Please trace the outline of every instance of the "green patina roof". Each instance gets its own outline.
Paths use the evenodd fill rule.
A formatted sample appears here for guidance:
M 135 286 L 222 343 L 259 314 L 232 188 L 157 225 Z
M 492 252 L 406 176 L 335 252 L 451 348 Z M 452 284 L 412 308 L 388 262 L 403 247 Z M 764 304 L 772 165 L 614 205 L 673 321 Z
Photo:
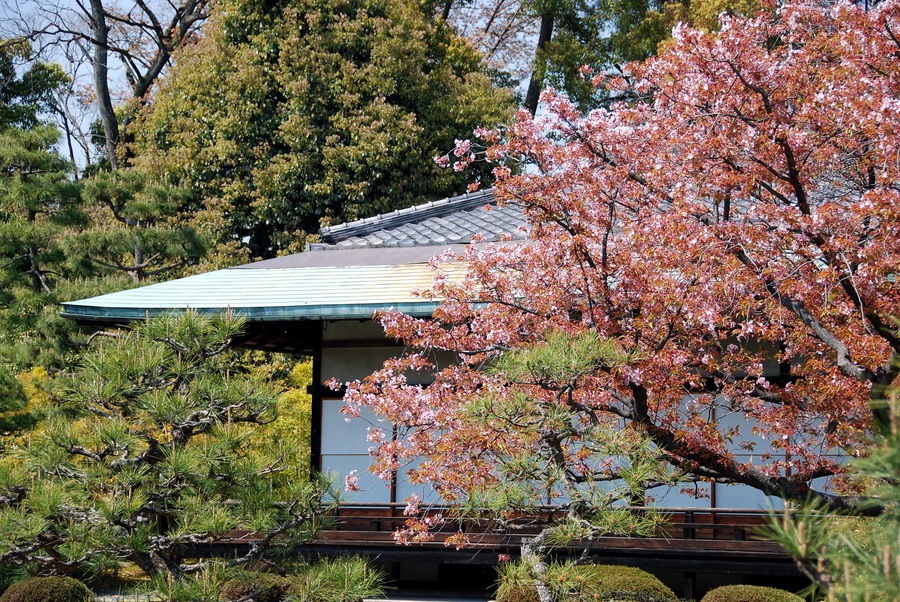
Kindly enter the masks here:
M 314 245 L 306 252 L 85 299 L 64 303 L 64 316 L 78 320 L 115 321 L 134 320 L 172 311 L 192 309 L 202 313 L 218 313 L 229 310 L 253 322 L 274 321 L 344 319 L 370 319 L 375 311 L 391 308 L 416 316 L 430 316 L 438 306 L 438 302 L 414 296 L 413 290 L 429 288 L 435 274 L 427 264 L 431 258 L 448 249 L 461 253 L 476 233 L 484 240 L 497 240 L 505 237 L 521 240 L 525 235 L 522 211 L 512 206 L 485 208 L 493 203 L 492 191 L 485 191 L 441 200 L 321 230 L 323 243 Z M 442 267 L 452 279 L 460 277 L 465 269 L 460 263 Z
M 429 316 L 439 304 L 413 295 L 413 290 L 428 288 L 435 274 L 424 262 L 397 265 L 344 265 L 265 268 L 253 265 L 226 269 L 85 299 L 63 303 L 65 316 L 73 319 L 106 321 L 139 319 L 175 310 L 194 309 L 202 313 L 217 313 L 230 310 L 250 321 L 314 319 L 369 319 L 376 310 L 392 308 L 414 315 Z M 445 266 L 446 271 L 462 274 L 462 266 Z

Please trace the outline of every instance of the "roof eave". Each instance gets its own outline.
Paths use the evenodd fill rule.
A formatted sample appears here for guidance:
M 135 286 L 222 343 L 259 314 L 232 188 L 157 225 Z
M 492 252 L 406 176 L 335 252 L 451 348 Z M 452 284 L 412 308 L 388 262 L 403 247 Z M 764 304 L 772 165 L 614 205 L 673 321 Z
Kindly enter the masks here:
M 175 307 L 151 308 L 105 307 L 63 303 L 64 308 L 63 317 L 78 321 L 105 322 L 109 323 L 142 320 L 166 314 L 191 310 L 203 315 L 223 314 L 229 312 L 242 317 L 249 322 L 281 321 L 290 320 L 330 320 L 353 319 L 365 320 L 372 319 L 376 311 L 394 310 L 417 317 L 430 317 L 441 303 L 430 301 L 428 302 L 406 302 L 389 305 L 379 304 L 341 304 L 308 306 L 252 307 L 231 308 L 227 307 Z

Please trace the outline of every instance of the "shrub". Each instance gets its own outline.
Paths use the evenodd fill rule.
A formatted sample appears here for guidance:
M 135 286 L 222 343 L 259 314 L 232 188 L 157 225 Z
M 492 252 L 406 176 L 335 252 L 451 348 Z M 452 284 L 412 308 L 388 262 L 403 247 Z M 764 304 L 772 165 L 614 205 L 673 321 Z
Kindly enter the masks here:
M 53 576 L 55 577 L 36 577 L 23 580 L 11 585 L 0 598 L 0 602 L 90 602 L 93 598 L 92 592 L 81 582 L 73 578 Z
M 539 602 L 539 598 L 532 574 L 530 566 L 522 561 L 503 563 L 497 566 L 499 583 L 496 595 L 496 602 Z
M 607 599 L 634 602 L 669 602 L 679 600 L 674 592 L 653 575 L 636 567 L 617 565 L 590 565 L 583 567 L 586 573 L 585 586 L 588 593 L 599 594 L 601 600 Z
M 219 599 L 224 602 L 241 599 L 252 595 L 254 602 L 282 602 L 292 591 L 294 584 L 292 579 L 269 573 L 255 572 L 246 572 L 225 582 L 221 587 Z
M 291 579 L 293 583 L 289 599 L 305 602 L 357 602 L 362 599 L 381 596 L 384 591 L 384 576 L 382 572 L 369 566 L 364 559 L 357 557 L 325 559 L 309 565 L 299 571 L 297 576 Z
M 700 602 L 804 602 L 801 597 L 786 591 L 770 587 L 743 585 L 730 585 L 716 588 L 707 593 Z
M 570 563 L 555 563 L 548 567 L 546 581 L 555 599 L 628 602 L 673 602 L 678 600 L 677 596 L 653 575 L 634 567 L 611 565 L 578 565 Z M 498 567 L 499 584 L 496 596 L 497 602 L 537 602 L 539 598 L 530 566 L 521 562 L 504 563 Z

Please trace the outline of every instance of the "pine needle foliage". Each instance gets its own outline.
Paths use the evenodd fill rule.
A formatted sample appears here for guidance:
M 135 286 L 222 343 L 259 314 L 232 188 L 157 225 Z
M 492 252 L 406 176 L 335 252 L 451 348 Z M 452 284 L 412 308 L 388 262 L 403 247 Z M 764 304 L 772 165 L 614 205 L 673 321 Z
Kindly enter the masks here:
M 821 504 L 811 503 L 779 516 L 772 514 L 767 531 L 768 536 L 782 544 L 819 591 L 830 601 L 865 602 L 900 599 L 900 398 L 895 386 L 884 400 L 876 402 L 876 409 L 888 416 L 880 440 L 867 450 L 867 455 L 851 462 L 857 479 L 868 487 L 867 496 L 859 509 L 875 516 L 843 515 L 826 510 Z
M 44 573 L 92 572 L 110 568 L 122 561 L 134 562 L 147 573 L 175 579 L 202 569 L 206 563 L 182 564 L 178 551 L 181 547 L 214 542 L 234 529 L 258 531 L 260 540 L 243 556 L 229 561 L 233 566 L 259 557 L 272 548 L 308 539 L 329 487 L 324 481 L 289 478 L 282 473 L 290 449 L 284 446 L 273 452 L 253 443 L 261 425 L 274 421 L 279 390 L 259 375 L 244 370 L 228 344 L 242 329 L 242 320 L 229 316 L 206 318 L 189 313 L 159 318 L 96 338 L 77 370 L 59 386 L 58 404 L 45 423 L 0 464 L 0 562 Z
M 530 580 L 536 582 L 542 600 L 551 593 L 550 568 L 542 558 L 549 549 L 585 541 L 585 558 L 592 540 L 605 535 L 650 536 L 668 519 L 663 513 L 635 512 L 626 506 L 646 504 L 649 490 L 678 484 L 682 476 L 668 465 L 644 433 L 598 417 L 596 408 L 578 392 L 589 388 L 584 381 L 600 370 L 626 365 L 631 359 L 614 340 L 603 339 L 591 331 L 574 334 L 557 331 L 548 333 L 543 343 L 504 353 L 488 370 L 497 378 L 512 384 L 506 396 L 486 395 L 468 405 L 465 416 L 484 431 L 513 430 L 521 435 L 519 444 L 493 449 L 496 477 L 487 488 L 472 493 L 466 509 L 474 514 L 489 509 L 493 515 L 513 527 L 519 518 L 550 502 L 564 510 L 535 537 L 523 543 L 522 558 Z

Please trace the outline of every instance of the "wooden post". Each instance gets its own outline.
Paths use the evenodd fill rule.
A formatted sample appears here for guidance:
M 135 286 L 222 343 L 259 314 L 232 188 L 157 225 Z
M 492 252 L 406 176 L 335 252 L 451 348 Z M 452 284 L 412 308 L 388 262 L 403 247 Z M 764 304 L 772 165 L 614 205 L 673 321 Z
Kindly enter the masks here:
M 696 572 L 684 572 L 684 586 L 683 597 L 687 600 L 694 600 L 695 596 L 696 586 Z
M 323 403 L 322 392 L 322 343 L 324 323 L 318 322 L 318 328 L 313 332 L 312 351 L 312 373 L 311 400 L 310 443 L 311 476 L 321 470 L 321 448 Z

